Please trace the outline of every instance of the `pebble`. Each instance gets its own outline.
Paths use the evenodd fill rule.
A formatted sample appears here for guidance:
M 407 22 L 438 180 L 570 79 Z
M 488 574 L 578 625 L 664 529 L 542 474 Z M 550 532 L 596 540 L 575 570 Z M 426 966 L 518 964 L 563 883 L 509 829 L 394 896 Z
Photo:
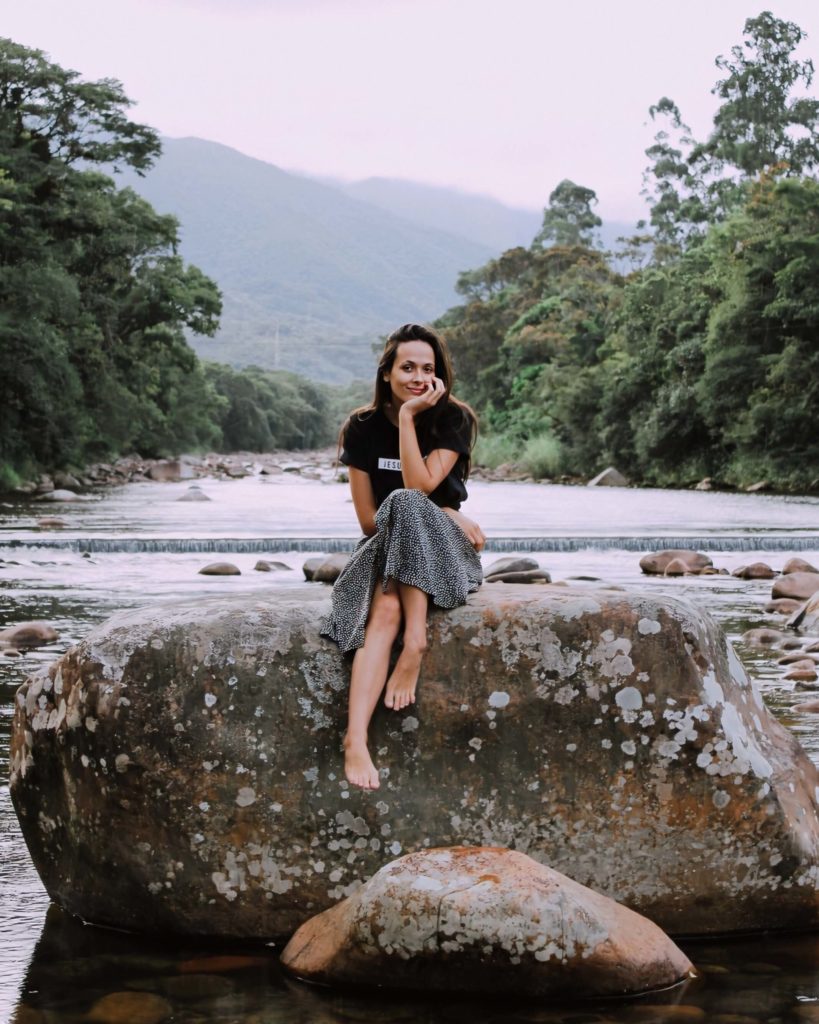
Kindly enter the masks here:
M 86 1020 L 100 1024 L 158 1024 L 171 1016 L 174 1010 L 168 1001 L 154 994 L 125 991 L 109 994 L 96 1001 L 87 1015 Z
M 198 570 L 199 574 L 216 576 L 241 575 L 241 572 L 238 567 L 231 563 L 225 562 L 211 563 Z

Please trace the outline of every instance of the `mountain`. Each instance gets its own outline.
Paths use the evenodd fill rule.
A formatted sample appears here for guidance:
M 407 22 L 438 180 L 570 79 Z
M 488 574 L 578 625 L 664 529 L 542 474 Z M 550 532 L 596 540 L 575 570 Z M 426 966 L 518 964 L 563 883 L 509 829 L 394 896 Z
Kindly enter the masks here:
M 479 266 L 497 253 L 492 246 L 412 222 L 330 186 L 285 171 L 220 144 L 194 138 L 163 139 L 163 154 L 144 179 L 128 172 L 118 175 L 119 183 L 131 186 L 160 212 L 174 214 L 181 222 L 181 254 L 214 279 L 224 294 L 222 327 L 215 339 L 192 338 L 199 355 L 238 366 L 251 364 L 292 370 L 320 380 L 342 383 L 372 374 L 372 345 L 397 325 L 412 320 L 430 321 L 458 300 L 453 288 L 459 272 Z
M 374 177 L 340 186 L 347 194 L 420 225 L 439 229 L 488 247 L 496 255 L 505 250 L 517 246 L 529 246 L 541 225 L 542 211 L 511 208 L 492 198 L 463 192 L 454 189 L 424 185 L 409 181 Z

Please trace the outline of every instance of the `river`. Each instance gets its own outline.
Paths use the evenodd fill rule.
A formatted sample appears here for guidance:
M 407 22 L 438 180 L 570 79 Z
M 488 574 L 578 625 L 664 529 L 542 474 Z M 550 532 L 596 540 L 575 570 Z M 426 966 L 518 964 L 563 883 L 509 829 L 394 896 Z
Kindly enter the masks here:
M 0 994 L 0 1019 L 26 1024 L 64 1024 L 82 1019 L 97 999 L 113 991 L 155 992 L 171 1002 L 174 1022 L 258 1024 L 299 1021 L 543 1021 L 720 1020 L 727 1022 L 819 1019 L 819 942 L 811 937 L 759 937 L 738 941 L 683 944 L 701 971 L 701 979 L 668 993 L 618 1005 L 589 1004 L 556 1008 L 495 1006 L 463 1000 L 394 1000 L 315 991 L 282 979 L 272 948 L 236 949 L 151 941 L 84 926 L 52 907 L 31 865 L 10 804 L 7 781 L 8 748 L 14 691 L 29 671 L 49 662 L 116 609 L 211 593 L 216 589 L 263 591 L 302 582 L 301 563 L 314 554 L 352 548 L 357 534 L 347 486 L 288 473 L 268 477 L 256 473 L 239 480 L 205 479 L 197 482 L 210 501 L 178 501 L 189 492 L 189 484 L 130 484 L 77 503 L 52 506 L 27 500 L 0 504 L 0 627 L 29 619 L 46 619 L 60 631 L 59 642 L 16 659 L 0 656 Z M 794 714 L 792 707 L 806 696 L 783 678 L 774 653 L 744 646 L 739 639 L 748 628 L 778 623 L 762 611 L 770 595 L 770 581 L 743 581 L 729 575 L 668 579 L 641 575 L 639 553 L 665 547 L 694 547 L 708 552 L 717 566 L 731 570 L 750 561 L 765 561 L 778 569 L 792 553 L 819 565 L 819 499 L 689 491 L 609 489 L 475 481 L 465 511 L 481 523 L 489 539 L 483 565 L 510 551 L 529 553 L 558 580 L 578 577 L 690 597 L 718 618 L 773 709 L 819 764 L 819 716 Z M 238 565 L 241 576 L 205 577 L 197 570 L 215 557 Z M 292 571 L 254 572 L 257 558 L 272 555 Z M 60 531 L 39 529 L 38 518 L 56 514 L 67 522 Z

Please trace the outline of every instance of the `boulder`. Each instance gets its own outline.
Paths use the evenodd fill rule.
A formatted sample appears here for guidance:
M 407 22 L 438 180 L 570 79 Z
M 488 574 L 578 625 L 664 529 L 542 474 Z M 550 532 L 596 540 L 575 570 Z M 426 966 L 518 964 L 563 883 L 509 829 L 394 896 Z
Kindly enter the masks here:
M 487 581 L 494 576 L 511 572 L 517 572 L 535 570 L 540 568 L 538 561 L 529 557 L 504 557 L 494 561 L 491 565 L 486 568 L 484 572 L 484 577 Z
M 696 484 L 694 489 L 698 491 L 710 491 L 714 489 L 713 479 L 710 477 L 705 477 Z
M 49 623 L 38 620 L 15 624 L 0 631 L 0 644 L 6 644 L 19 648 L 33 648 L 53 642 L 59 638 L 59 634 Z
M 485 587 L 453 611 L 433 610 L 417 703 L 401 713 L 378 707 L 372 723 L 372 747 L 382 773 L 380 790 L 363 792 L 344 782 L 341 743 L 345 726 L 349 663 L 317 630 L 331 603 L 326 589 L 304 584 L 258 595 L 225 593 L 118 613 L 47 669 L 30 678 L 17 693 L 10 759 L 11 792 L 31 854 L 52 899 L 85 920 L 140 931 L 276 938 L 351 893 L 390 859 L 426 846 L 501 845 L 517 849 L 655 920 L 665 931 L 687 934 L 818 926 L 819 822 L 815 800 L 819 774 L 793 736 L 771 716 L 721 631 L 697 604 L 660 595 L 552 586 Z
M 280 561 L 260 559 L 256 563 L 253 568 L 257 571 L 267 572 L 280 571 L 291 571 L 291 567 Z
M 628 479 L 613 467 L 608 467 L 588 482 L 588 486 L 628 487 L 629 483 Z
M 690 550 L 680 549 L 668 549 L 647 554 L 642 557 L 639 564 L 643 574 L 660 575 L 665 574 L 669 564 L 677 560 L 682 561 L 688 572 L 697 573 L 706 568 L 712 566 L 712 559 L 704 554 Z
M 332 583 L 336 580 L 350 559 L 350 555 L 346 553 L 336 553 L 325 559 L 316 569 L 312 578 L 313 582 Z
M 771 579 L 778 575 L 770 566 L 762 562 L 757 562 L 737 568 L 730 574 L 735 577 L 748 580 L 753 579 Z
M 75 476 L 66 472 L 58 471 L 53 474 L 53 487 L 75 491 L 82 489 L 82 485 L 79 479 Z
M 779 577 L 772 586 L 772 598 L 790 598 L 803 601 L 808 599 L 819 590 L 819 573 L 797 571 Z
M 232 563 L 226 562 L 217 562 L 209 564 L 198 570 L 199 574 L 215 576 L 241 575 L 240 569 Z
M 281 954 L 281 966 L 298 977 L 314 983 L 494 995 L 538 997 L 625 995 L 668 987 L 694 973 L 691 962 L 654 923 L 521 853 L 507 849 L 456 847 L 415 852 L 385 866 L 351 896 L 302 925 Z
M 800 557 L 795 556 L 788 559 L 782 569 L 782 574 L 789 574 L 797 572 L 803 572 L 819 574 L 819 570 L 810 563 Z
M 193 469 L 188 463 L 184 463 L 179 460 L 162 460 L 151 465 L 147 471 L 148 478 L 155 482 L 178 482 L 182 480 L 192 478 L 195 474 Z
M 692 574 L 692 571 L 684 560 L 680 558 L 675 558 L 667 563 L 663 576 L 682 576 Z

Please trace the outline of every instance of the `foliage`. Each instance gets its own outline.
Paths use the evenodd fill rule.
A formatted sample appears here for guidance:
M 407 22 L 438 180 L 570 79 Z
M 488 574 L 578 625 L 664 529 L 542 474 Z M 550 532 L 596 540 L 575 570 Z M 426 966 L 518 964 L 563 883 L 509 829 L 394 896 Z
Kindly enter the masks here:
M 564 246 L 584 245 L 589 246 L 594 243 L 594 231 L 602 225 L 602 221 L 593 211 L 592 207 L 597 204 L 597 197 L 593 190 L 577 184 L 568 179 L 563 179 L 549 196 L 549 205 L 544 211 L 543 221 L 541 229 L 534 239 L 534 246 L 542 246 L 547 243 Z
M 590 247 L 591 221 L 559 215 L 566 207 L 591 209 L 594 193 L 564 181 L 550 198 L 542 232 L 530 249 L 513 250 L 460 277 L 459 289 L 465 301 L 442 317 L 465 395 L 475 404 L 490 435 L 483 451 L 527 462 L 536 474 L 593 474 L 611 462 L 639 483 L 686 486 L 706 475 L 740 486 L 763 478 L 784 489 L 818 488 L 819 435 L 813 426 L 819 389 L 819 184 L 806 173 L 819 166 L 819 102 L 794 92 L 810 84 L 814 66 L 793 56 L 804 35 L 797 26 L 764 13 L 745 22 L 745 43 L 716 61 L 723 76 L 714 89 L 722 101 L 707 141 L 697 143 L 672 100 L 664 98 L 650 112 L 663 127 L 648 154 L 653 163 L 646 185 L 654 231 L 651 261 L 639 267 L 644 237 L 631 239 L 636 269 L 625 278 L 613 273 L 602 254 Z

